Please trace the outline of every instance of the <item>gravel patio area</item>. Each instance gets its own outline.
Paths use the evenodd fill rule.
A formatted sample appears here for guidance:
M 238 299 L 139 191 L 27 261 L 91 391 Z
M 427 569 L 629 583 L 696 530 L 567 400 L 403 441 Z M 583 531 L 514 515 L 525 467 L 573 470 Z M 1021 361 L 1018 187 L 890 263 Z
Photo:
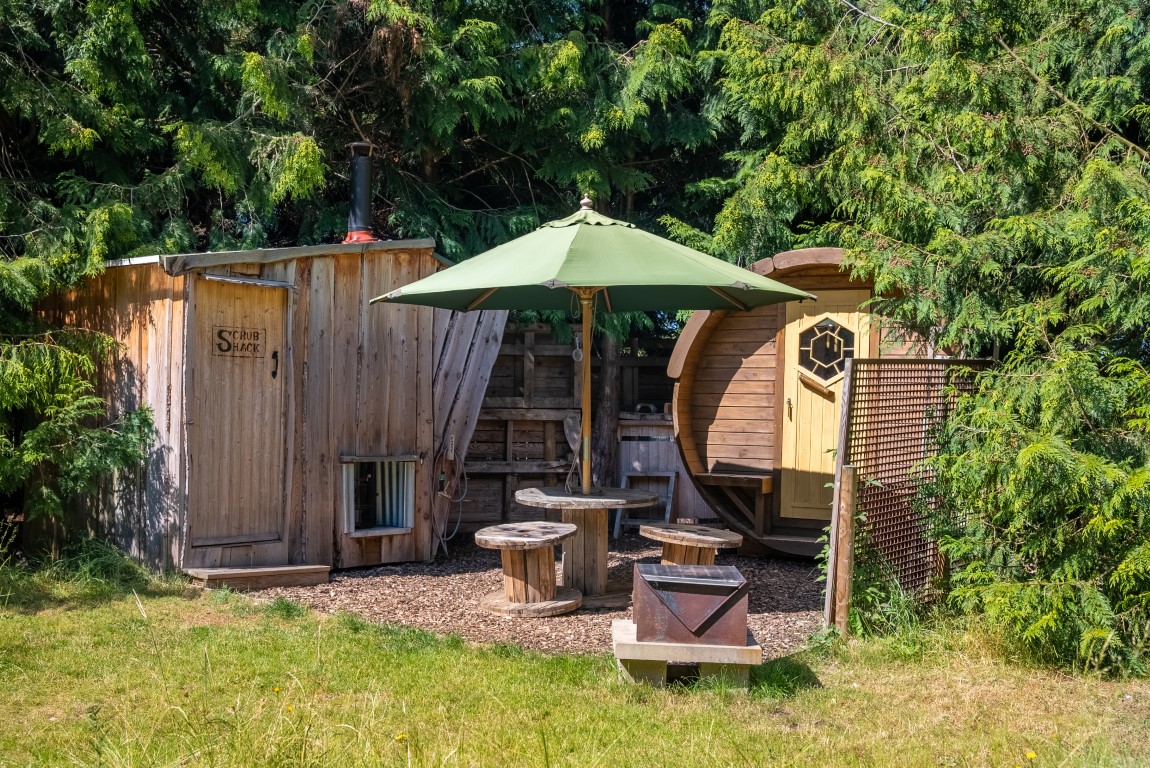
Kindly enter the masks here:
M 611 621 L 631 617 L 631 610 L 581 610 L 558 617 L 530 619 L 495 616 L 479 609 L 479 598 L 503 585 L 499 552 L 475 547 L 471 534 L 460 534 L 449 543 L 450 558 L 440 554 L 434 562 L 401 564 L 334 572 L 328 585 L 274 588 L 252 593 L 262 599 L 288 598 L 323 612 L 350 612 L 371 621 L 416 627 L 442 634 L 454 633 L 475 643 L 511 643 L 546 653 L 598 653 L 611 651 Z M 720 552 L 716 565 L 736 565 L 749 583 L 749 625 L 769 660 L 801 649 L 809 635 L 820 627 L 823 599 L 817 568 L 809 562 L 747 557 Z M 660 546 L 633 533 L 610 541 L 609 577 L 613 580 L 627 578 L 636 562 L 659 562 Z

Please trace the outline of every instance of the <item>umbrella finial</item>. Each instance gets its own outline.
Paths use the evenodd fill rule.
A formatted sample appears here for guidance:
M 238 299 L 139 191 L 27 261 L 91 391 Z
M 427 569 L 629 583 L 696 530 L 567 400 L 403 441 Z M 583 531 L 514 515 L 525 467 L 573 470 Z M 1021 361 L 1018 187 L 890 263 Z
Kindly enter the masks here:
M 592 201 L 589 196 L 586 192 L 584 196 L 580 202 L 581 208 L 580 210 L 587 211 L 592 210 Z

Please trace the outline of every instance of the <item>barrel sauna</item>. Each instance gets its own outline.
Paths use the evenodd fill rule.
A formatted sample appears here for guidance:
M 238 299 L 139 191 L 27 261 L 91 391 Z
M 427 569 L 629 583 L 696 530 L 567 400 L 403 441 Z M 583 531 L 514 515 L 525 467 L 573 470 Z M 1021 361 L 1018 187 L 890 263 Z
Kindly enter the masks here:
M 853 279 L 841 269 L 845 250 L 834 248 L 811 248 L 784 252 L 753 264 L 752 271 L 813 293 L 817 299 L 763 307 L 746 312 L 706 311 L 692 313 L 672 354 L 667 373 L 675 382 L 672 408 L 676 440 L 692 482 L 717 515 L 733 529 L 773 553 L 813 557 L 822 547 L 816 541 L 831 519 L 834 452 L 838 440 L 846 360 L 854 357 L 917 356 L 919 345 L 888 336 L 864 305 L 872 295 L 871 284 Z

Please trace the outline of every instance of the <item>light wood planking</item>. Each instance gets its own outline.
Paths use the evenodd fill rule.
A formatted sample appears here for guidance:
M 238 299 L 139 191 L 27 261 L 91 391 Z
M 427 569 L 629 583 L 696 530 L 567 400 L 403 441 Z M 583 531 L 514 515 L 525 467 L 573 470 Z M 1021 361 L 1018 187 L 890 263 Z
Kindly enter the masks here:
M 194 549 L 198 538 L 218 541 L 233 537 L 269 534 L 284 536 L 285 405 L 287 292 L 281 289 L 199 280 L 196 286 L 196 318 L 191 336 L 196 375 L 191 400 L 192 431 L 188 445 L 194 460 L 195 473 L 189 477 L 189 539 Z

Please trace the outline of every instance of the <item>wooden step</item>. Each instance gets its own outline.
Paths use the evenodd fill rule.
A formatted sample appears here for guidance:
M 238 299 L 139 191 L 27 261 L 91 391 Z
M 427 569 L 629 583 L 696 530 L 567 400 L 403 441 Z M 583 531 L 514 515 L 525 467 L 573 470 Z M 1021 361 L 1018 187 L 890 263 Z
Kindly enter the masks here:
M 331 566 L 323 565 L 281 565 L 276 566 L 223 567 L 209 568 L 193 568 L 185 569 L 185 573 L 193 579 L 193 584 L 206 588 L 215 588 L 226 587 L 239 591 L 251 590 L 282 586 L 307 586 L 327 583 Z
M 772 550 L 789 555 L 808 558 L 812 558 L 818 555 L 824 547 L 824 543 L 816 541 L 823 534 L 819 531 L 807 536 L 795 535 L 769 534 L 758 538 L 757 541 Z

